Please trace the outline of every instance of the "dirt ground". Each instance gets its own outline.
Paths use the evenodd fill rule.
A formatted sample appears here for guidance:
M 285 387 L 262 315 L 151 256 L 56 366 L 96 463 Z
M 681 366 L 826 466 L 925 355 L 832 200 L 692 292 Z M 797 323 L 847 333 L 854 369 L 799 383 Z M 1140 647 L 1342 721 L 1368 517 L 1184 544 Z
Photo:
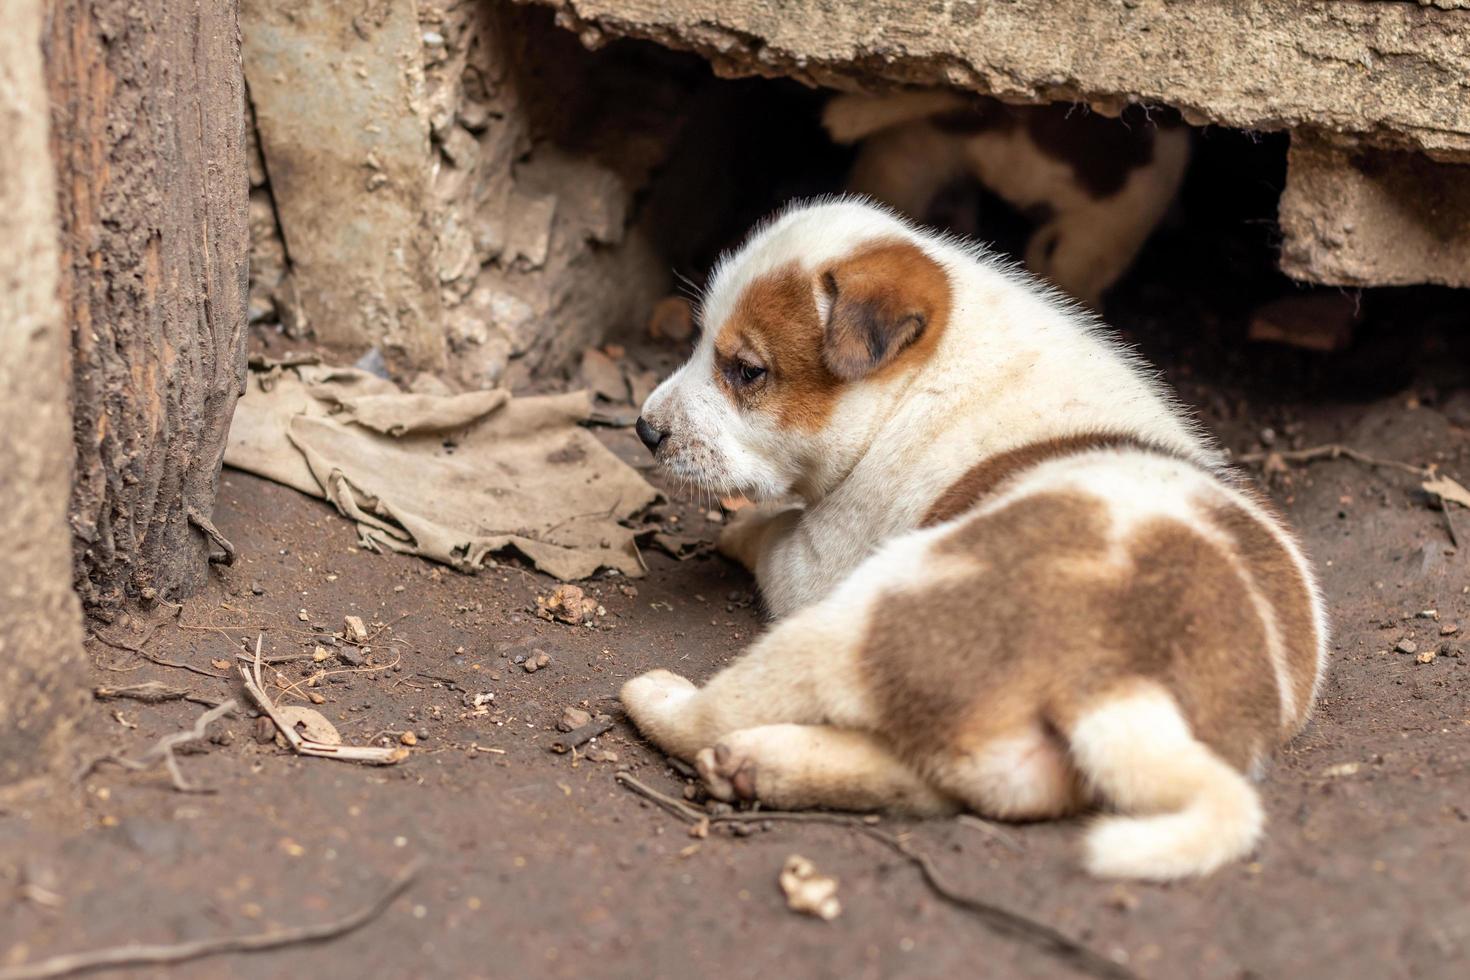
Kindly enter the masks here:
M 311 692 L 349 742 L 414 740 L 408 760 L 385 769 L 300 757 L 256 738 L 256 720 L 240 711 L 180 763 L 207 794 L 176 793 L 163 770 L 137 773 L 106 765 L 53 795 L 4 801 L 0 815 L 0 968 L 62 952 L 136 941 L 168 943 L 324 922 L 363 907 L 406 865 L 424 862 L 410 889 L 366 928 L 326 943 L 209 959 L 166 971 L 173 977 L 1057 976 L 1068 972 L 1056 959 L 941 900 L 904 858 L 848 827 L 774 824 L 739 837 L 717 826 L 704 838 L 615 783 L 618 769 L 676 797 L 694 788 L 620 718 L 614 696 L 624 678 L 663 665 L 702 681 L 739 653 L 762 626 L 748 575 L 711 553 L 679 562 L 653 551 L 646 579 L 601 579 L 587 587 L 607 611 L 595 629 L 543 623 L 532 610 L 555 583 L 511 564 L 466 577 L 416 559 L 361 551 L 351 526 L 322 503 L 238 472 L 226 471 L 215 521 L 241 555 L 178 614 L 163 608 L 95 628 L 110 640 L 182 666 L 158 666 L 107 642 L 89 641 L 98 687 L 158 681 L 212 700 L 244 696 L 224 665 L 261 634 L 265 655 L 308 654 L 350 614 L 366 620 L 372 650 L 282 664 L 266 685 L 288 704 Z M 956 888 L 1045 923 L 1144 977 L 1464 977 L 1470 953 L 1470 514 L 1457 511 L 1460 548 L 1412 474 L 1339 459 L 1289 466 L 1268 482 L 1317 560 L 1335 624 L 1332 665 L 1313 723 L 1279 757 L 1262 786 L 1270 829 L 1257 855 L 1206 880 L 1166 886 L 1097 883 L 1077 869 L 1078 821 L 1011 827 L 994 834 L 957 821 L 882 822 L 932 858 Z M 1318 355 L 1244 342 L 1241 289 L 1226 275 L 1213 290 L 1165 288 L 1171 269 L 1200 255 L 1158 247 L 1120 293 L 1113 318 L 1236 452 L 1341 444 L 1383 458 L 1434 466 L 1470 485 L 1470 317 L 1444 293 L 1399 291 L 1370 295 L 1357 345 L 1346 354 Z M 202 704 L 96 700 L 81 721 L 87 756 L 141 754 L 161 736 L 190 728 Z M 800 853 L 839 878 L 843 915 L 828 923 L 787 911 L 776 877 L 787 856 Z M 574 756 L 548 751 L 565 707 L 612 713 L 617 724 Z M 653 515 L 669 529 L 711 540 L 719 528 L 701 502 L 676 495 Z M 609 446 L 639 467 L 647 458 L 629 430 L 600 429 Z M 518 660 L 539 648 L 552 662 L 530 674 Z

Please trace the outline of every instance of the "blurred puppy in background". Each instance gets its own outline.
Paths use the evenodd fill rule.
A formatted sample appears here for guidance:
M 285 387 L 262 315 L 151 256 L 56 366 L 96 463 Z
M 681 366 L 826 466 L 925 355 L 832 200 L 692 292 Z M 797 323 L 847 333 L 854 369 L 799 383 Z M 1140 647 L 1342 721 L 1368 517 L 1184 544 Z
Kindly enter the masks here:
M 861 145 L 846 188 L 889 205 L 915 220 L 927 221 L 937 199 L 956 181 L 973 178 L 1017 211 L 1032 228 L 1021 250 L 1026 267 L 1096 310 L 1104 293 L 1126 271 L 1176 196 L 1190 157 L 1190 135 L 1183 124 L 1157 121 L 1136 106 L 1120 118 L 1108 118 L 1069 104 L 1013 106 L 995 100 L 947 91 L 913 91 L 882 96 L 838 95 L 827 104 L 822 121 L 835 142 Z

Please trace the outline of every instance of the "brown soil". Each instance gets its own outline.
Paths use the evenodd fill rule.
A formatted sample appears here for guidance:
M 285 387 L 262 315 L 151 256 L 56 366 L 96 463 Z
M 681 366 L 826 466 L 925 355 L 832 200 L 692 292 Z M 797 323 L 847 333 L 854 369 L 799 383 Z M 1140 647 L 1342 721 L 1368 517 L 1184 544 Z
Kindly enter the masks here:
M 372 669 L 333 675 L 311 690 L 350 742 L 416 732 L 411 759 L 388 769 L 301 758 L 254 739 L 254 721 L 243 713 L 216 726 L 220 735 L 180 761 L 188 777 L 215 792 L 189 796 L 173 790 L 165 773 L 101 768 L 72 789 L 0 807 L 0 965 L 128 941 L 173 942 L 323 921 L 359 908 L 415 857 L 427 862 L 411 889 L 365 930 L 324 944 L 204 960 L 171 972 L 197 977 L 536 976 L 1058 976 L 1058 962 L 942 901 L 906 862 L 878 843 L 841 827 L 779 824 L 739 838 L 717 828 L 704 840 L 614 783 L 618 767 L 675 796 L 693 788 L 622 721 L 594 745 L 616 760 L 555 755 L 546 748 L 565 706 L 616 712 L 615 694 L 624 678 L 660 665 L 702 680 L 737 655 L 760 626 L 747 575 L 708 553 L 681 563 L 651 552 L 647 579 L 590 584 L 607 613 L 596 630 L 543 623 L 531 610 L 554 583 L 512 565 L 466 577 L 411 558 L 359 550 L 352 527 L 321 503 L 237 472 L 226 472 L 216 522 L 242 555 L 174 620 L 166 609 L 97 628 L 134 644 L 158 621 L 148 653 L 210 672 L 262 632 L 266 654 L 311 652 L 314 626 L 338 631 L 349 613 L 369 621 Z M 1293 467 L 1270 484 L 1317 559 L 1335 623 L 1333 664 L 1313 723 L 1279 758 L 1262 785 L 1271 824 L 1258 854 L 1203 881 L 1165 886 L 1098 883 L 1077 870 L 1078 821 L 1007 828 L 1009 844 L 961 822 L 886 822 L 936 862 L 959 889 L 1043 921 L 1145 976 L 1462 977 L 1470 945 L 1470 512 L 1458 511 L 1462 548 L 1452 547 L 1445 520 L 1406 473 L 1337 460 Z M 1118 318 L 1235 450 L 1341 443 L 1381 457 L 1432 464 L 1470 484 L 1470 395 L 1465 387 L 1465 323 L 1395 330 L 1392 361 L 1373 353 L 1328 359 L 1243 344 L 1237 318 L 1195 315 L 1186 303 L 1169 314 L 1170 331 L 1142 312 Z M 200 705 L 95 702 L 83 722 L 87 754 L 140 754 L 160 736 L 189 727 Z M 783 860 L 798 852 L 839 878 L 843 915 L 830 924 L 788 912 L 776 882 Z M 152 664 L 93 640 L 96 684 L 160 681 L 218 699 L 238 693 L 238 683 Z M 678 497 L 661 512 L 687 534 L 715 535 L 701 502 Z M 1389 394 L 1358 404 L 1337 398 L 1330 383 L 1348 377 L 1377 379 Z M 630 431 L 605 430 L 609 445 L 640 466 L 645 458 Z M 530 674 L 514 658 L 539 647 L 553 660 Z M 1433 663 L 1393 649 L 1406 638 Z M 281 668 L 296 683 L 313 667 Z M 1143 309 L 1142 287 L 1123 298 Z M 474 697 L 496 695 L 477 716 Z

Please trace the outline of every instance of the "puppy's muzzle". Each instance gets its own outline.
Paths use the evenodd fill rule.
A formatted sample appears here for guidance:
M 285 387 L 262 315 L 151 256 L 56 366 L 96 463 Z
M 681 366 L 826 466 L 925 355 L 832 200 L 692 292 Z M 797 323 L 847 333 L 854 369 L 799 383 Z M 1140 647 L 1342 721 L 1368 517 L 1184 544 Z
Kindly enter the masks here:
M 659 447 L 668 435 L 666 431 L 661 431 L 649 423 L 644 417 L 640 416 L 635 423 L 635 431 L 641 441 L 651 452 L 656 453 Z

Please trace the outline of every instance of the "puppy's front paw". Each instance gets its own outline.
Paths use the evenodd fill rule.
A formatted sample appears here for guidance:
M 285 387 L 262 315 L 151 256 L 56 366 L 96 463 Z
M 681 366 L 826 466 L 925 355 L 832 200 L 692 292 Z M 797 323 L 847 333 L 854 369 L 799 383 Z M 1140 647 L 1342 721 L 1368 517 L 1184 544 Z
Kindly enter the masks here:
M 657 741 L 687 699 L 697 690 L 694 684 L 686 679 L 664 669 L 657 669 L 626 681 L 620 692 L 620 698 L 629 716 L 640 731 Z

